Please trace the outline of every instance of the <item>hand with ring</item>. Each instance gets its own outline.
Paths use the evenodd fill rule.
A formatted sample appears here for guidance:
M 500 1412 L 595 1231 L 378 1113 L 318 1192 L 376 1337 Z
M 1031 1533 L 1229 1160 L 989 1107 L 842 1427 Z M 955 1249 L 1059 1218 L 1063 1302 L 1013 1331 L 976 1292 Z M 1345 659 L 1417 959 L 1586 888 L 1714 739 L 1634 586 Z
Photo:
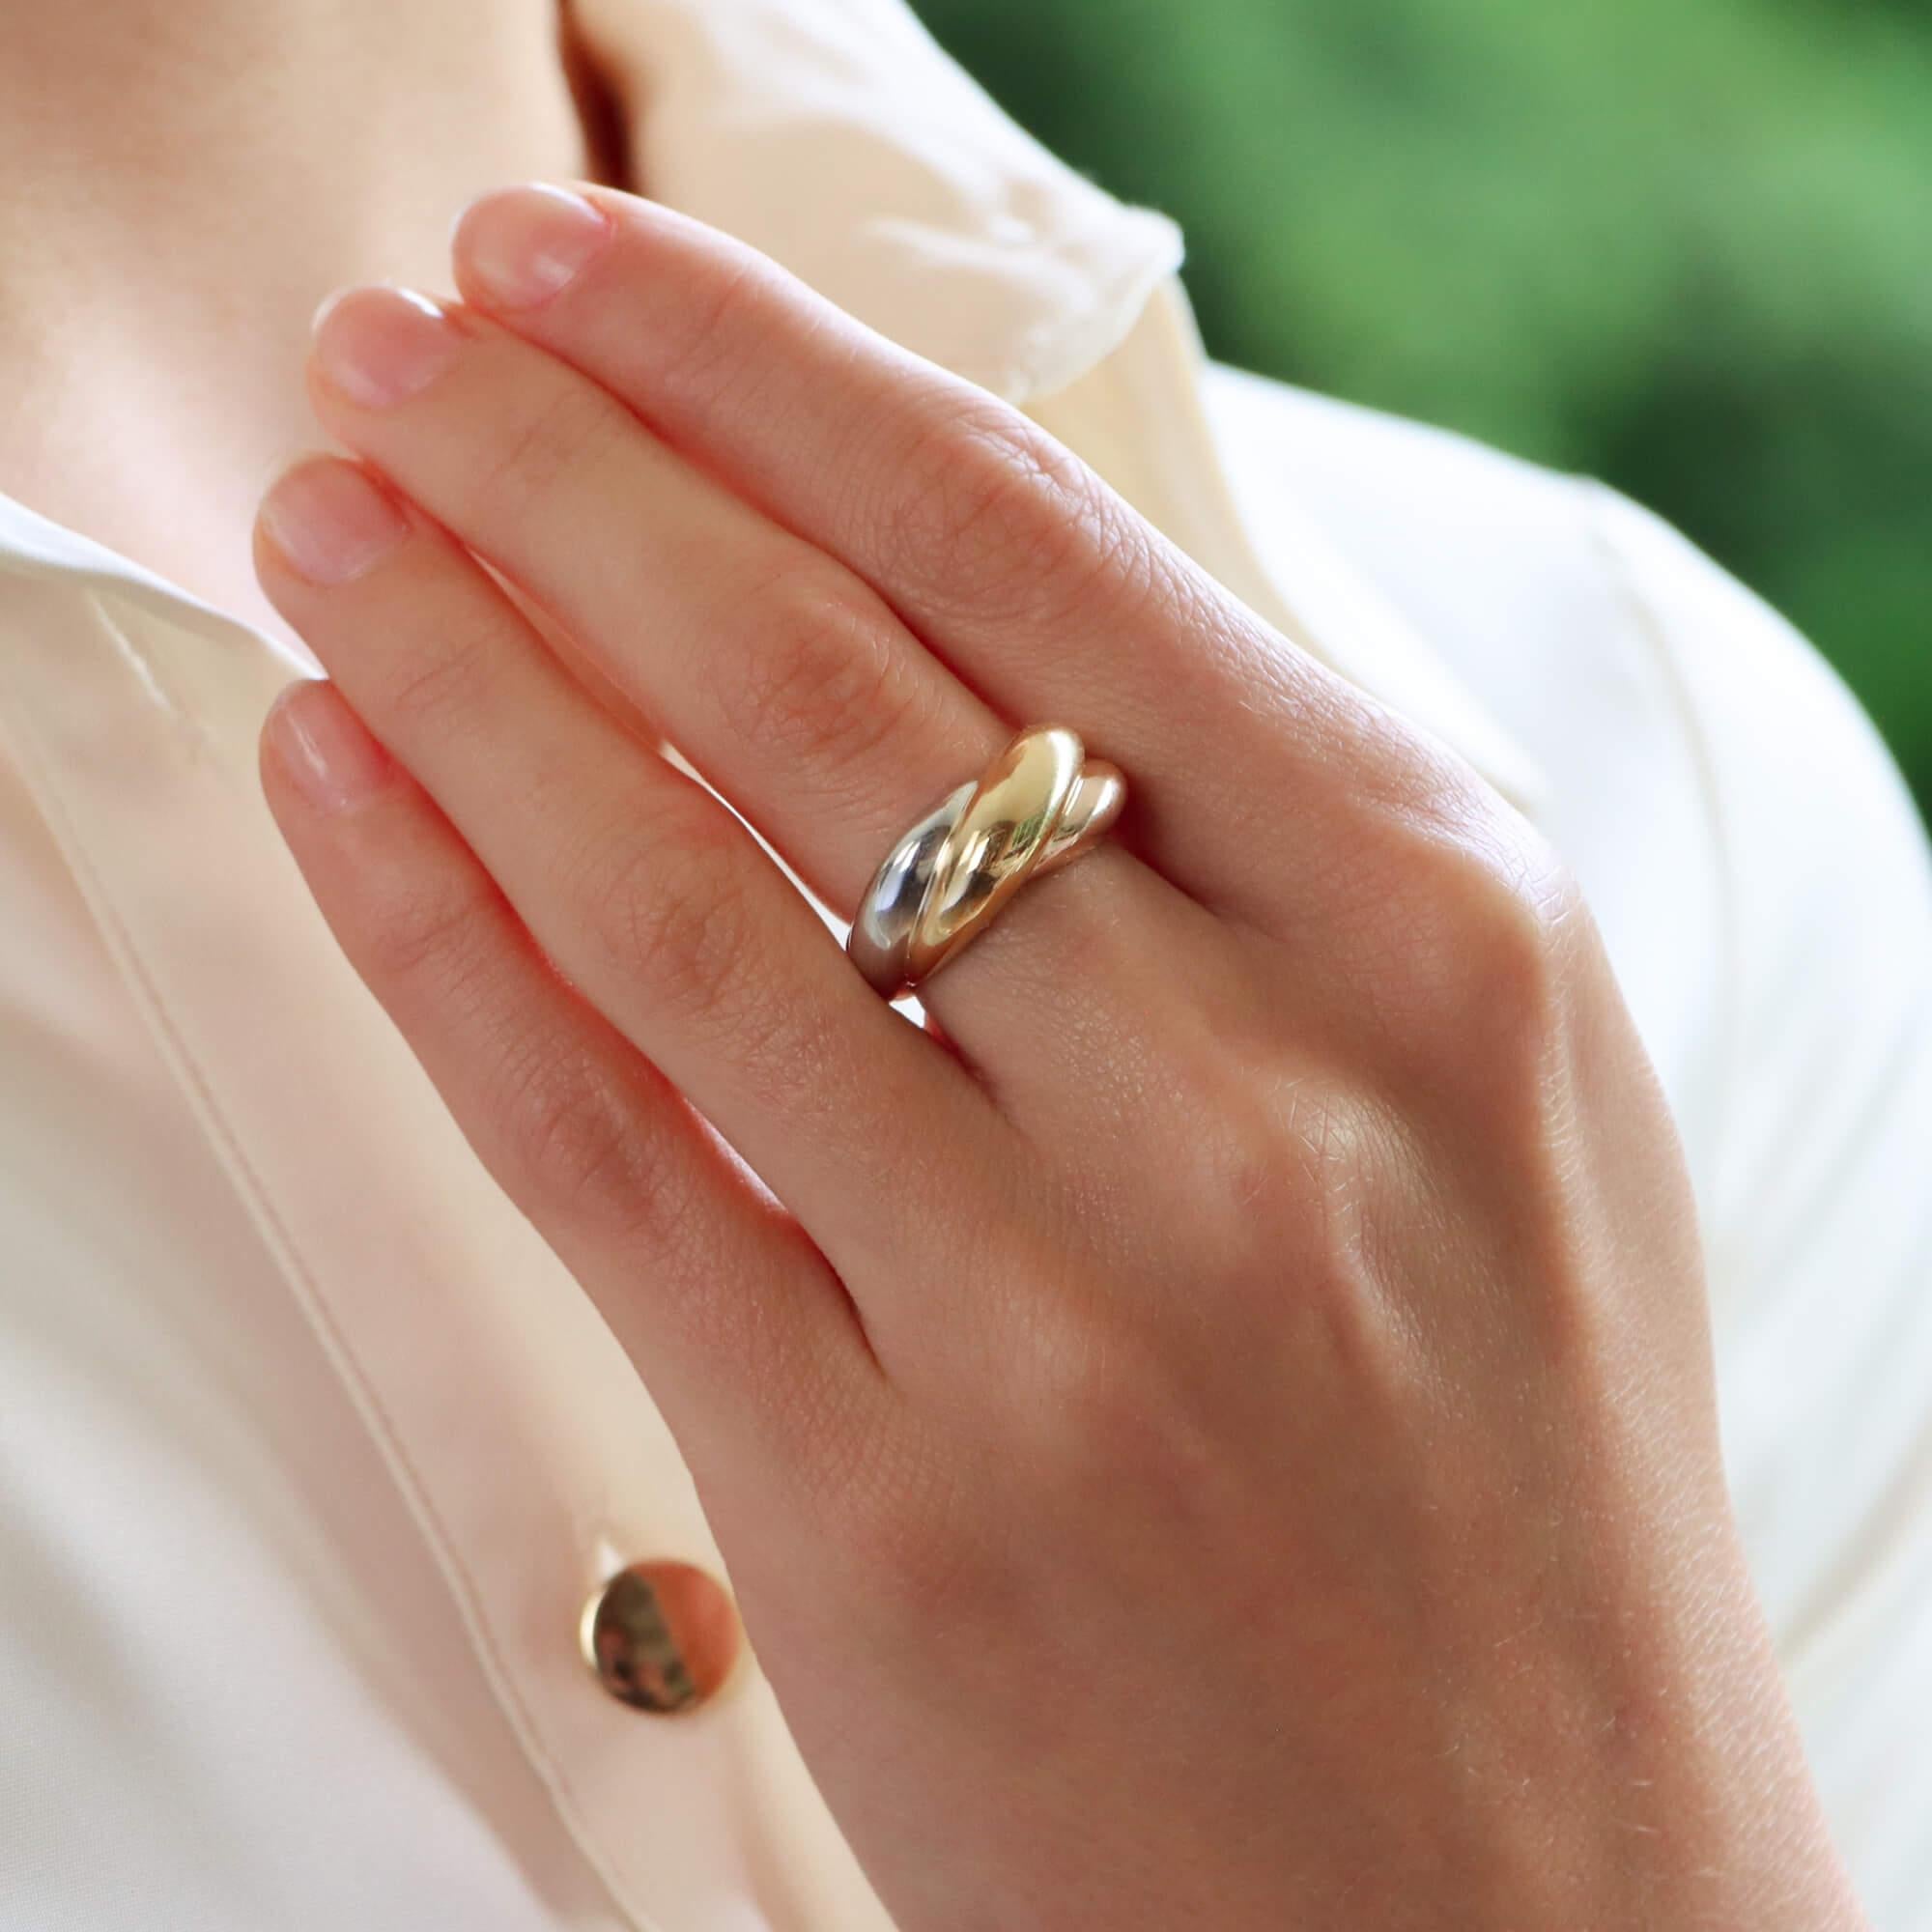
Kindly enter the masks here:
M 872 333 L 745 246 L 630 195 L 505 189 L 471 206 L 453 239 L 456 301 L 357 287 L 321 315 L 309 373 L 314 412 L 354 458 L 305 457 L 267 494 L 255 537 L 260 582 L 330 675 L 290 687 L 263 732 L 268 801 L 339 943 L 425 1066 L 476 1152 L 601 1308 L 678 1438 L 728 1567 L 753 1650 L 818 1786 L 901 1932 L 1747 1926 L 1764 1932 L 1856 1925 L 1747 1579 L 1720 1468 L 1698 1234 L 1674 1126 L 1576 883 L 1543 839 L 1462 762 L 1273 633 L 1021 413 Z M 784 868 L 853 927 L 849 952 Z

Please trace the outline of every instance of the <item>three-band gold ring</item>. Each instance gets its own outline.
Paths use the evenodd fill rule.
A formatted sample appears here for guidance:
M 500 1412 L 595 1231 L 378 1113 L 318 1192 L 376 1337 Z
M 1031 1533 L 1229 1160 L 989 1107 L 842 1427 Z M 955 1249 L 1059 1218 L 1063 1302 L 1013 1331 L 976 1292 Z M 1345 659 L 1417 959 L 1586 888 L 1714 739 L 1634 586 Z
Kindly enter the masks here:
M 986 927 L 1027 881 L 1061 867 L 1094 847 L 1125 804 L 1125 777 L 1108 761 L 1088 758 L 1080 736 L 1068 727 L 1043 724 L 1019 732 L 979 777 L 964 781 L 895 841 L 866 891 L 848 937 L 847 952 L 867 980 L 886 999 L 895 1000 L 931 977 Z

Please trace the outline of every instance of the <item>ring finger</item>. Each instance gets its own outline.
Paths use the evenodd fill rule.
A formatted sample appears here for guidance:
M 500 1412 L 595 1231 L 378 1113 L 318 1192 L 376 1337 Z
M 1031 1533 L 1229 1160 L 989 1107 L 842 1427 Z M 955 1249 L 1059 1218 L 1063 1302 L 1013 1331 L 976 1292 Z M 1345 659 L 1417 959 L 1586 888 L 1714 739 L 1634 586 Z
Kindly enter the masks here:
M 853 1283 L 912 1278 L 911 1260 L 864 1177 L 909 1173 L 935 1206 L 948 1207 L 951 1188 L 1000 1175 L 1007 1138 L 996 1111 L 966 1071 L 880 1002 L 842 957 L 823 923 L 721 802 L 656 755 L 580 685 L 472 558 L 430 520 L 381 491 L 353 464 L 327 456 L 292 465 L 266 496 L 258 527 L 255 569 L 270 598 L 309 641 L 349 702 L 442 809 L 557 968 L 718 1127 Z

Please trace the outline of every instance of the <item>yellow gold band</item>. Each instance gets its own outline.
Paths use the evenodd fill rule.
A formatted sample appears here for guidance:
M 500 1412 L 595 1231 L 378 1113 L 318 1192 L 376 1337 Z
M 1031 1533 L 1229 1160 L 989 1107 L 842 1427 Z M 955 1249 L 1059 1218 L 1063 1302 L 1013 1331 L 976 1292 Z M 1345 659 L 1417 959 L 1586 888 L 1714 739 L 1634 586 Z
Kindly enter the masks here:
M 1125 778 L 1111 762 L 1087 758 L 1081 738 L 1068 727 L 1039 724 L 1017 734 L 979 778 L 959 786 L 895 841 L 869 884 L 847 940 L 848 954 L 882 997 L 895 1000 L 926 980 L 988 924 L 1026 881 L 1063 866 L 1094 846 L 1118 816 L 1125 798 Z

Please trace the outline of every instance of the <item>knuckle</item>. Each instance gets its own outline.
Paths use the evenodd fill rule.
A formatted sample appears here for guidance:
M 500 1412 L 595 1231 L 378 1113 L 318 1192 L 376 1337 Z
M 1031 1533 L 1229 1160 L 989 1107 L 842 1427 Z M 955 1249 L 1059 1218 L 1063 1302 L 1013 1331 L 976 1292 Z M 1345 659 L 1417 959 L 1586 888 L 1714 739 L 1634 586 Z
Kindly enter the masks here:
M 544 1028 L 526 1028 L 515 1042 L 500 1050 L 491 1118 L 497 1122 L 513 1168 L 529 1196 L 549 1213 L 634 1229 L 645 1219 L 660 1232 L 669 1222 L 671 1200 L 653 1165 L 651 1144 L 633 1103 L 612 1072 L 553 1038 Z
M 1483 961 L 1485 981 L 1531 997 L 1539 1009 L 1554 1006 L 1568 980 L 1569 942 L 1582 909 L 1579 890 L 1568 872 L 1553 862 L 1546 867 L 1513 849 L 1506 854 L 1478 854 L 1466 892 L 1477 952 Z
M 661 815 L 646 833 L 616 834 L 594 877 L 594 912 L 620 975 L 648 986 L 653 1004 L 687 1021 L 717 1014 L 730 1005 L 747 970 L 746 950 L 754 935 L 736 842 L 704 811 Z
M 750 643 L 740 659 L 723 652 L 713 654 L 712 699 L 732 733 L 821 770 L 867 771 L 881 747 L 897 741 L 917 699 L 911 662 L 895 623 L 877 596 L 836 565 L 809 559 L 791 563 L 749 593 L 750 611 L 742 622 Z
M 836 1050 L 833 1021 L 814 1018 L 789 990 L 799 982 L 795 959 L 782 970 L 773 955 L 785 941 L 774 908 L 791 892 L 730 812 L 696 784 L 669 798 L 653 782 L 641 804 L 630 793 L 593 816 L 558 859 L 560 895 L 595 957 L 590 977 L 615 1000 L 648 1015 L 653 1033 L 711 1042 L 729 1054 L 737 1085 L 755 1105 L 803 1121 L 835 1104 L 816 1085 Z
M 1455 843 L 1446 849 L 1444 867 L 1435 888 L 1443 901 L 1440 923 L 1454 928 L 1464 967 L 1449 983 L 1460 1017 L 1467 1006 L 1471 1018 L 1499 1007 L 1546 1014 L 1557 1007 L 1564 982 L 1566 926 L 1576 895 L 1553 867 L 1547 868 L 1514 839 L 1481 840 Z
M 615 443 L 631 425 L 629 415 L 613 398 L 582 378 L 558 376 L 548 382 L 540 395 L 528 399 L 520 419 L 505 428 L 475 464 L 463 490 L 463 525 L 497 527 L 534 515 L 566 478 L 578 483 L 604 465 Z
M 1494 1056 L 1541 1055 L 1565 1031 L 1575 991 L 1580 946 L 1590 926 L 1579 885 L 1546 839 L 1509 809 L 1479 799 L 1424 812 L 1419 836 L 1404 837 L 1395 857 L 1396 886 L 1388 906 L 1395 927 L 1384 936 L 1398 985 L 1384 1007 L 1402 1038 L 1431 1065 L 1440 1065 L 1445 1053 L 1468 1067 L 1494 1064 Z
M 405 996 L 412 1005 L 431 1004 L 448 1023 L 460 1024 L 474 1008 L 478 985 L 496 961 L 485 889 L 445 878 L 414 880 L 381 894 L 370 907 L 361 943 L 363 972 L 388 994 Z
M 499 660 L 501 640 L 493 622 L 488 619 L 436 628 L 427 645 L 405 655 L 383 696 L 383 709 L 411 743 L 459 733 L 486 695 Z
M 733 989 L 743 970 L 745 923 L 738 895 L 720 878 L 699 879 L 686 864 L 667 869 L 660 863 L 618 882 L 615 905 L 621 955 L 648 980 L 658 1001 L 683 1016 L 715 1015 L 732 1006 Z
M 1063 1301 L 1030 1329 L 1028 1413 L 1036 1418 L 1027 1447 L 1054 1507 L 1080 1514 L 1096 1497 L 1131 1490 L 1145 1511 L 1170 1520 L 1190 1517 L 1216 1492 L 1215 1469 L 1226 1458 L 1206 1405 L 1191 1390 L 1179 1354 L 1165 1351 L 1153 1327 L 1130 1324 L 1114 1312 Z
M 494 885 L 444 881 L 387 895 L 374 910 L 363 950 L 362 968 L 399 1015 L 462 1044 L 466 1065 L 481 1085 L 481 1110 L 525 1195 L 552 1210 L 596 1210 L 605 1220 L 668 1229 L 670 1217 L 664 1191 L 646 1186 L 649 1151 L 639 1111 L 617 1068 L 599 1065 L 588 1051 L 513 994 L 516 981 L 506 969 L 500 900 Z
M 1132 558 L 1135 550 L 1110 493 L 1089 468 L 1018 412 L 991 400 L 950 412 L 927 428 L 886 484 L 875 517 L 891 581 L 912 585 L 923 602 L 942 604 L 969 591 L 976 610 L 996 618 L 1021 613 L 1049 622 L 1085 600 L 1097 580 Z
M 1260 1266 L 1280 1276 L 1305 1276 L 1312 1262 L 1328 1248 L 1338 1204 L 1351 1197 L 1361 1155 L 1360 1130 L 1351 1111 L 1330 1082 L 1291 1074 L 1274 1083 L 1253 1080 L 1193 1130 L 1198 1151 L 1199 1192 L 1213 1215 L 1227 1273 L 1238 1277 Z
M 729 409 L 737 395 L 768 378 L 773 360 L 768 352 L 777 305 L 773 284 L 781 272 L 777 265 L 751 248 L 726 238 L 709 236 L 702 260 L 688 250 L 679 265 L 684 275 L 674 342 L 662 338 L 653 384 L 665 394 L 708 412 Z
M 1407 1155 L 1407 1141 L 1382 1102 L 1333 1078 L 1291 1079 L 1263 1098 L 1268 1124 L 1235 1147 L 1221 1199 L 1227 1217 L 1219 1231 L 1224 1304 L 1231 1327 L 1249 1336 L 1264 1350 L 1277 1348 L 1284 1334 L 1307 1334 L 1311 1321 L 1324 1347 L 1340 1349 L 1359 1367 L 1382 1353 L 1380 1338 L 1389 1309 L 1382 1208 Z
M 1202 1295 L 1211 1302 L 1219 1348 L 1235 1347 L 1256 1360 L 1326 1358 L 1347 1364 L 1350 1385 L 1364 1392 L 1388 1389 L 1405 1371 L 1404 1260 L 1391 1246 L 1386 1204 L 1399 1193 L 1413 1152 L 1408 1131 L 1385 1099 L 1346 1071 L 1299 1068 L 1239 1074 L 1240 1089 L 1199 1132 L 1203 1160 L 1189 1172 L 1201 1206 L 1188 1241 Z M 1198 1412 L 1181 1406 L 1153 1437 L 1152 1480 L 1165 1470 L 1198 1485 L 1212 1479 L 1198 1452 L 1213 1440 Z M 1178 1418 L 1182 1433 L 1166 1440 Z

